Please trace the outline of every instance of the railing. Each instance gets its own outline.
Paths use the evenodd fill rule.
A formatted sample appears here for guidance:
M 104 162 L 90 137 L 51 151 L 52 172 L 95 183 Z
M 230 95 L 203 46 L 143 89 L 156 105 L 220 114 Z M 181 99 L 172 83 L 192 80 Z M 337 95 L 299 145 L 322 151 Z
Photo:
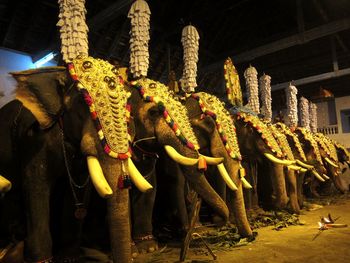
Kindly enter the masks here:
M 325 127 L 317 128 L 317 132 L 318 132 L 322 133 L 326 135 L 333 134 L 338 134 L 338 126 L 336 125 L 332 125 Z

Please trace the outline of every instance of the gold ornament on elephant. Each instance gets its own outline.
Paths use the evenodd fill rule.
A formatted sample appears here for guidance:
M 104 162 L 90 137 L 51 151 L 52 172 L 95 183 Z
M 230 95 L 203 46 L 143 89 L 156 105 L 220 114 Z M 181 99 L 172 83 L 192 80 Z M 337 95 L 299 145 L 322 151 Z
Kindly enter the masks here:
M 312 133 L 306 129 L 301 127 L 296 128 L 296 131 L 300 131 L 306 141 L 307 141 L 311 144 L 313 151 L 316 156 L 316 159 L 322 166 L 323 164 L 321 156 L 318 145 L 314 138 L 313 137 Z
M 315 139 L 323 149 L 330 157 L 333 161 L 338 162 L 338 158 L 337 153 L 335 146 L 324 134 L 320 133 L 314 133 L 314 137 Z
M 284 153 L 288 160 L 295 160 L 294 156 L 287 139 L 284 133 L 279 130 L 274 124 L 269 125 L 275 138 L 279 144 L 280 147 L 283 153 Z
M 124 81 L 116 67 L 109 63 L 103 60 L 90 57 L 83 57 L 79 56 L 68 66 L 71 74 L 72 78 L 78 82 L 77 86 L 82 91 L 84 98 L 90 109 L 91 115 L 97 129 L 99 137 L 103 145 L 104 150 L 112 157 L 116 158 L 125 159 L 130 156 L 129 147 L 130 136 L 128 133 L 128 123 L 130 116 L 130 108 L 127 102 L 131 94 L 124 86 Z
M 145 78 L 143 78 L 134 83 L 130 82 L 133 86 L 138 87 L 141 94 L 146 101 L 152 101 L 158 104 L 159 107 L 163 107 L 163 116 L 168 124 L 173 130 L 178 138 L 185 144 L 190 148 L 197 150 L 199 149 L 199 145 L 196 137 L 192 128 L 188 115 L 183 113 L 187 113 L 187 109 L 178 99 L 173 96 L 173 93 L 169 92 L 168 87 L 163 84 L 153 80 Z
M 233 159 L 241 160 L 242 158 L 239 147 L 237 138 L 236 129 L 233 122 L 230 114 L 225 108 L 223 104 L 216 96 L 203 92 L 200 92 L 193 95 L 199 102 L 200 107 L 203 113 L 208 115 L 214 118 L 215 120 L 218 131 L 228 153 Z

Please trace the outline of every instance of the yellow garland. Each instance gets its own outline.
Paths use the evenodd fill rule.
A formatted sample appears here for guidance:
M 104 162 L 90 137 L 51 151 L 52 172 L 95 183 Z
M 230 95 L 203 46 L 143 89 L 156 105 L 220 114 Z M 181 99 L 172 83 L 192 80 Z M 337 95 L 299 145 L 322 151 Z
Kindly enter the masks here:
M 290 137 L 293 141 L 296 148 L 302 160 L 303 161 L 307 161 L 304 151 L 300 142 L 296 134 L 295 134 L 291 131 L 289 127 L 288 127 L 283 123 L 279 122 L 275 124 L 285 135 Z
M 319 151 L 318 143 L 317 143 L 313 137 L 312 133 L 306 129 L 301 127 L 299 127 L 295 129 L 298 130 L 302 133 L 302 134 L 305 140 L 307 140 L 311 144 L 313 151 L 316 156 L 316 160 L 321 164 L 323 164 L 320 152 Z
M 144 97 L 153 97 L 153 101 L 156 103 L 162 102 L 170 116 L 166 117 L 166 120 L 168 123 L 173 119 L 177 126 L 178 130 L 176 135 L 180 135 L 181 132 L 185 138 L 194 145 L 195 150 L 199 150 L 199 144 L 193 130 L 188 116 L 186 107 L 171 94 L 167 86 L 159 82 L 145 78 L 140 79 L 136 83 L 144 88 Z
M 284 133 L 279 130 L 275 125 L 272 124 L 268 127 L 270 127 L 272 131 L 275 138 L 279 144 L 280 147 L 283 152 L 287 158 L 289 160 L 293 160 L 295 159 L 292 151 L 289 144 L 287 139 Z
M 229 112 L 225 108 L 223 104 L 216 96 L 203 92 L 201 92 L 194 94 L 199 97 L 199 103 L 204 114 L 207 110 L 216 115 L 216 119 L 215 120 L 218 128 L 218 132 L 225 137 L 225 147 L 229 153 L 230 156 L 234 159 L 241 159 L 241 155 L 238 143 L 236 131 L 233 121 Z

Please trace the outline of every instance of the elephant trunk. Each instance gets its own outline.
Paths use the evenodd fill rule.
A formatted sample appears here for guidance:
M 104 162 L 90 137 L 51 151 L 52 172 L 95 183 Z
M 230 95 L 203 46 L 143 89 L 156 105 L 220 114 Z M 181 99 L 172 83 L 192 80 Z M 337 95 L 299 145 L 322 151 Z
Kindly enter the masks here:
M 271 163 L 269 164 L 272 165 L 272 169 L 270 169 L 271 175 L 270 173 L 270 177 L 272 181 L 272 186 L 274 194 L 276 197 L 275 203 L 274 204 L 276 208 L 282 209 L 286 208 L 288 202 L 288 198 L 286 189 L 286 185 L 284 171 L 284 166 L 279 164 Z
M 182 166 L 181 169 L 189 182 L 190 185 L 194 191 L 198 193 L 209 206 L 222 218 L 224 222 L 228 222 L 229 211 L 225 203 L 210 185 L 203 174 L 202 174 L 197 171 L 194 171 L 198 168 L 186 167 Z
M 296 176 L 298 176 L 298 174 L 296 171 L 288 169 L 286 178 L 287 180 L 287 186 L 290 204 L 290 208 L 293 213 L 300 214 L 300 209 L 298 201 L 297 185 L 297 181 Z
M 131 239 L 129 207 L 129 193 L 128 189 L 118 189 L 118 179 L 122 172 L 121 161 L 113 161 L 113 163 L 107 162 L 109 163 L 102 162 L 105 173 L 109 184 L 113 190 L 113 194 L 107 201 L 107 214 L 109 226 L 109 230 L 111 243 L 111 249 L 113 260 L 113 262 L 122 263 L 127 263 L 131 262 Z M 105 158 L 111 159 L 107 155 Z

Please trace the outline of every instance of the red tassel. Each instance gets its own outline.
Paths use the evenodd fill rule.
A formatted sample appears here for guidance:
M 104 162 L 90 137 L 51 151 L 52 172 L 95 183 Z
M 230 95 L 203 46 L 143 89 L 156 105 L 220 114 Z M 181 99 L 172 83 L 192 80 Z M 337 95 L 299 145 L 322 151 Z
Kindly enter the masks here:
M 198 169 L 201 171 L 206 171 L 207 169 L 207 164 L 205 158 L 203 156 L 199 156 L 198 163 Z

